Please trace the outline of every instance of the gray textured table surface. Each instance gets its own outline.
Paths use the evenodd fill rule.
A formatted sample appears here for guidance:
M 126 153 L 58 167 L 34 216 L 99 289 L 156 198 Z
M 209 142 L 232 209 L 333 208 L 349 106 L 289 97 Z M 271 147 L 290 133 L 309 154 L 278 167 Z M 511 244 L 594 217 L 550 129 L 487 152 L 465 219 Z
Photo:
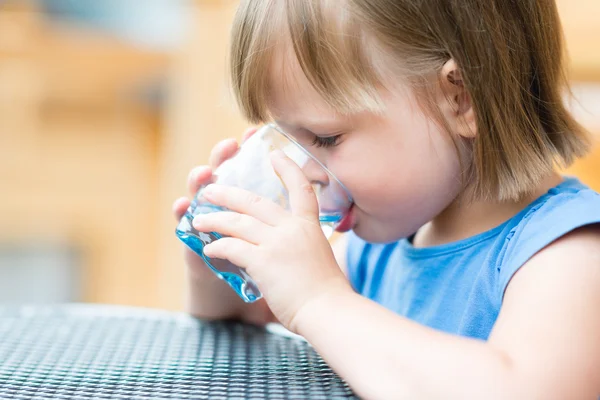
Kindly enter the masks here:
M 179 313 L 114 306 L 67 305 L 53 306 L 0 307 L 0 399 L 165 399 L 338 399 L 355 398 L 348 386 L 336 376 L 308 344 L 303 341 L 268 332 L 262 328 L 230 322 L 204 322 Z

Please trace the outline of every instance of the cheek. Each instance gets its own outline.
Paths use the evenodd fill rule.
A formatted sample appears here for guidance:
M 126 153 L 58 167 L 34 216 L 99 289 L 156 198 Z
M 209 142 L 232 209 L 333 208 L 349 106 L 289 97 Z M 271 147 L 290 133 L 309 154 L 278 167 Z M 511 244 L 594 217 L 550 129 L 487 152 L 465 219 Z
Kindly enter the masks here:
M 338 171 L 337 175 L 352 193 L 358 210 L 358 225 L 356 233 L 367 240 L 380 242 L 397 240 L 411 234 L 446 208 L 457 195 L 461 187 L 460 176 L 460 165 L 455 147 L 451 139 L 444 133 L 433 130 L 417 133 L 423 136 L 402 140 L 393 140 L 363 143 L 341 151 L 332 164 L 332 168 Z
M 446 197 L 449 193 L 456 196 L 462 185 L 461 179 L 462 173 L 460 158 L 458 149 L 451 137 L 444 132 L 437 129 L 432 131 L 427 148 L 423 153 L 423 158 L 429 161 L 422 164 L 421 171 L 421 175 L 425 181 L 430 183 L 432 192 Z
M 376 199 L 388 193 L 393 198 L 401 197 L 409 199 L 423 192 L 434 195 L 452 191 L 460 180 L 460 165 L 455 147 L 451 139 L 444 133 L 433 129 L 417 131 L 407 138 L 401 140 L 393 135 L 384 140 L 350 143 L 330 160 L 330 165 L 338 177 L 349 189 L 353 194 L 358 204 L 362 198 L 384 201 L 388 198 Z

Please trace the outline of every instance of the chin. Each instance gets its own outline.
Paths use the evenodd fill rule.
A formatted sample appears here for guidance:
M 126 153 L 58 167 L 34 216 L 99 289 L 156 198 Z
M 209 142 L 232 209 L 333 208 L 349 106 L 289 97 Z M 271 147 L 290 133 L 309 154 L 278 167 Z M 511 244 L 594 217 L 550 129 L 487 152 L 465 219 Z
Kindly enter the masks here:
M 415 233 L 419 229 L 401 231 L 397 229 L 393 229 L 367 224 L 362 224 L 358 223 L 353 229 L 353 232 L 360 238 L 370 243 L 391 243 L 409 237 Z

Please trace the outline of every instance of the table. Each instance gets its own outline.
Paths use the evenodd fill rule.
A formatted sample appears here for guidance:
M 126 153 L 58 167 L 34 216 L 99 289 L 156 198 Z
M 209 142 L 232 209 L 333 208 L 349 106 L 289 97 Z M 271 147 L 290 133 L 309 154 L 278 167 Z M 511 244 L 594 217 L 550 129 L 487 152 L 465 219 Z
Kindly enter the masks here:
M 0 399 L 166 399 L 339 399 L 356 398 L 349 387 L 334 373 L 305 341 L 272 333 L 263 328 L 234 322 L 211 322 L 199 320 L 182 313 L 114 306 L 71 304 L 73 305 L 0 307 Z

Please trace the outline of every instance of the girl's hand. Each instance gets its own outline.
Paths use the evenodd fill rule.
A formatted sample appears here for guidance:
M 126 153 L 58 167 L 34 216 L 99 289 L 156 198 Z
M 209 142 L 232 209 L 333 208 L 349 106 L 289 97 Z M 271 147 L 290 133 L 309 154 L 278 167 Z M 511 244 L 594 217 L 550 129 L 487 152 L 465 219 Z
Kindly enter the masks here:
M 272 165 L 289 191 L 291 213 L 273 202 L 242 189 L 218 185 L 209 185 L 205 190 L 204 195 L 208 201 L 233 211 L 199 215 L 194 220 L 194 227 L 201 232 L 215 231 L 227 236 L 208 245 L 204 250 L 207 257 L 225 259 L 245 269 L 257 283 L 272 311 L 282 324 L 292 331 L 296 329 L 295 318 L 308 303 L 333 292 L 345 291 L 352 292 L 350 285 L 336 262 L 330 245 L 320 228 L 318 203 L 312 187 L 299 167 L 281 152 L 277 151 L 272 154 Z
M 211 319 L 238 318 L 246 322 L 260 325 L 276 321 L 264 300 L 249 304 L 244 303 L 238 296 L 205 265 L 204 260 L 186 246 L 182 244 L 187 269 L 186 274 L 187 282 L 186 311 L 197 317 Z M 210 156 L 209 165 L 196 167 L 190 172 L 188 180 L 188 188 L 190 195 L 194 196 L 200 187 L 213 181 L 213 172 L 221 163 L 230 158 L 238 151 L 238 143 L 233 139 L 227 139 L 217 144 L 213 149 Z M 190 200 L 184 197 L 175 201 L 173 205 L 173 212 L 176 219 L 180 220 L 190 204 Z M 256 132 L 257 128 L 249 128 L 242 137 L 244 141 Z
M 198 166 L 192 169 L 188 175 L 187 186 L 191 197 L 193 197 L 201 187 L 212 182 L 213 178 L 213 171 L 225 161 L 232 157 L 237 153 L 239 146 L 235 139 L 225 139 L 215 145 L 211 151 L 209 159 L 209 165 Z M 203 259 L 186 246 L 184 246 L 184 257 L 187 265 L 193 276 L 201 276 L 208 279 L 217 279 L 213 272 L 205 265 Z M 190 198 L 183 197 L 176 200 L 173 204 L 173 213 L 178 222 L 184 214 L 190 205 Z M 257 128 L 249 128 L 243 135 L 243 142 L 257 131 Z

